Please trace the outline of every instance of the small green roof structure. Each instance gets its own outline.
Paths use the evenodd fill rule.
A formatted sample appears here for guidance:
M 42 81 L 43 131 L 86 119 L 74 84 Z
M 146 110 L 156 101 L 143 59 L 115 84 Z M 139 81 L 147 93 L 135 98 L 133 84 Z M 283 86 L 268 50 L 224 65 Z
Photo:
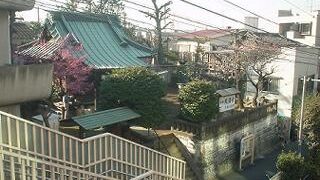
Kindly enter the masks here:
M 82 47 L 80 52 L 73 52 L 74 55 L 85 58 L 85 63 L 90 67 L 94 69 L 108 69 L 149 66 L 149 62 L 152 57 L 152 51 L 151 49 L 128 38 L 119 20 L 116 16 L 104 14 L 81 13 L 57 11 L 52 11 L 47 19 L 45 25 L 45 31 L 43 36 L 52 38 L 47 43 L 52 45 L 47 46 L 42 43 L 37 44 L 30 48 L 18 54 L 31 57 L 47 57 L 46 53 L 50 55 L 54 54 L 53 51 L 57 51 L 57 48 L 51 48 L 58 46 L 51 43 L 58 44 L 69 36 L 73 38 L 73 43 L 67 43 L 70 45 L 74 44 L 76 45 L 81 44 Z
M 240 94 L 240 91 L 234 88 L 226 88 L 228 89 L 217 90 L 216 92 L 219 96 L 223 97 L 233 95 Z
M 86 115 L 74 117 L 72 119 L 84 129 L 86 130 L 90 130 L 118 123 L 123 122 L 141 117 L 140 115 L 136 113 L 132 110 L 127 107 L 121 107 L 119 108 L 111 109 L 94 113 Z

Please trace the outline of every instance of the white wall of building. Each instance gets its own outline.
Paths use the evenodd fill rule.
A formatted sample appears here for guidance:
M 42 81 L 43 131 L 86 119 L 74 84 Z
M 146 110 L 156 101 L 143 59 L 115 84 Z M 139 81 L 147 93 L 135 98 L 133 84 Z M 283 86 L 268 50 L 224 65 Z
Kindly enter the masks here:
M 179 52 L 188 52 L 195 53 L 197 48 L 198 44 L 196 41 L 186 40 L 178 40 L 175 44 L 176 48 L 175 50 Z M 210 51 L 210 42 L 206 42 L 204 43 L 200 43 L 200 45 L 203 49 L 205 51 Z
M 275 72 L 271 76 L 272 78 L 279 79 L 278 92 L 270 92 L 264 91 L 259 94 L 260 96 L 264 96 L 268 99 L 274 100 L 278 99 L 278 114 L 287 117 L 291 117 L 293 99 L 297 94 L 298 90 L 298 83 L 299 79 L 306 75 L 306 76 L 315 75 L 316 79 L 318 76 L 318 61 L 317 50 L 303 47 L 300 47 L 296 49 L 290 48 L 282 48 L 282 54 L 269 65 L 269 68 L 274 68 Z M 247 96 L 251 97 L 253 95 L 254 89 L 250 82 L 247 82 L 247 89 L 248 91 Z M 314 85 L 314 90 L 316 89 L 316 85 Z
M 283 24 L 292 23 L 312 23 L 311 31 L 311 35 L 304 35 L 302 36 L 298 33 L 293 31 L 289 31 L 286 33 L 286 37 L 290 39 L 292 39 L 301 43 L 306 44 L 312 46 L 320 46 L 320 16 L 318 11 L 314 12 L 313 11 L 314 16 L 313 17 L 309 15 L 303 14 L 292 13 L 292 16 L 278 17 L 278 21 L 280 30 L 281 32 L 281 27 Z

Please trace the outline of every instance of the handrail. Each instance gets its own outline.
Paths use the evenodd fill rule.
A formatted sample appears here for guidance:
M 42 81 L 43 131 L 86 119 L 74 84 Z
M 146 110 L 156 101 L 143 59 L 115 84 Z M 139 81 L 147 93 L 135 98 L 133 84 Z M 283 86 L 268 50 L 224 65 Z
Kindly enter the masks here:
M 179 159 L 160 152 L 128 140 L 109 133 L 102 134 L 84 139 L 80 139 L 60 132 L 3 112 L 0 112 L 0 150 L 13 151 L 18 152 L 22 154 L 51 162 L 54 162 L 79 169 L 87 169 L 93 172 L 97 172 L 97 168 L 109 161 L 116 163 L 119 171 L 123 171 L 127 168 L 133 167 L 144 171 L 148 171 L 153 170 L 160 177 L 168 177 L 172 179 L 184 179 L 185 161 Z
M 168 154 L 170 157 L 171 155 L 166 146 L 161 140 L 161 139 L 156 131 L 156 130 L 153 129 L 153 130 L 155 133 L 159 142 L 160 142 Z M 159 146 L 159 148 L 160 148 L 160 147 Z
M 54 163 L 41 160 L 31 157 L 25 157 L 13 152 L 1 151 L 0 150 L 0 155 L 5 155 L 19 159 L 20 164 L 21 163 L 24 161 L 30 162 L 29 164 L 36 163 L 43 164 L 41 165 L 46 165 L 50 167 L 54 167 L 54 168 L 67 170 L 75 173 L 79 173 L 85 175 L 91 176 L 93 178 L 98 178 L 104 180 L 115 180 L 117 179 L 113 178 L 98 174 L 87 171 L 82 170 L 59 164 Z M 33 174 L 30 176 L 34 177 L 37 175 Z M 69 175 L 72 175 L 70 172 Z M 15 165 L 11 166 L 14 167 L 14 166 Z M 34 167 L 37 168 L 37 166 Z M 16 162 L 11 162 L 14 163 Z M 0 163 L 2 163 L 1 161 Z M 27 164 L 29 163 L 25 163 Z M 24 179 L 23 177 L 22 179 Z
M 134 142 L 121 137 L 115 135 L 110 133 L 105 133 L 94 136 L 89 137 L 84 139 L 77 138 L 75 137 L 50 128 L 43 126 L 33 122 L 31 122 L 22 118 L 12 115 L 2 111 L 0 111 L 0 114 L 7 116 L 31 125 L 44 129 L 57 134 L 67 137 L 80 142 L 84 143 L 88 142 L 92 140 L 95 140 L 102 137 L 112 136 L 121 140 L 134 144 L 138 146 L 160 154 L 181 162 L 183 162 L 183 161 L 179 159 L 166 154 L 155 150 L 150 148 Z
M 145 178 L 149 177 L 153 175 L 153 171 L 149 171 L 145 173 L 133 178 L 130 179 L 132 180 L 141 180 Z

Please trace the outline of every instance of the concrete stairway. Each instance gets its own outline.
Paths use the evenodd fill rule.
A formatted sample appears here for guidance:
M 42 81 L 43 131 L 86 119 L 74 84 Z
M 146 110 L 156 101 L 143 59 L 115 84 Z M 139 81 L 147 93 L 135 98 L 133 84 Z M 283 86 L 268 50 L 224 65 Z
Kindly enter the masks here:
M 160 138 L 161 142 L 155 142 L 154 148 L 160 151 L 161 152 L 168 154 L 169 152 L 169 155 L 182 160 L 186 161 L 186 177 L 185 175 L 186 180 L 196 180 L 200 178 L 197 178 L 195 173 L 190 166 L 190 165 L 186 160 L 186 159 L 183 155 L 183 154 L 177 145 L 174 139 L 175 138 L 173 134 L 170 135 L 162 136 Z

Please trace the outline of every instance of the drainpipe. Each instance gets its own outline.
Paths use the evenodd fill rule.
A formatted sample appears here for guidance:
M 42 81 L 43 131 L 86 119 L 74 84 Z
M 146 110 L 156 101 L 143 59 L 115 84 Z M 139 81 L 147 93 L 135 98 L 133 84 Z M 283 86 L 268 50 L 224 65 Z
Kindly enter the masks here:
M 10 40 L 9 39 L 10 43 L 10 64 L 13 64 L 13 60 L 15 48 L 13 45 L 13 24 L 15 21 L 15 11 L 10 11 L 9 14 L 10 19 L 9 24 L 10 31 L 9 34 L 10 32 L 9 36 Z

